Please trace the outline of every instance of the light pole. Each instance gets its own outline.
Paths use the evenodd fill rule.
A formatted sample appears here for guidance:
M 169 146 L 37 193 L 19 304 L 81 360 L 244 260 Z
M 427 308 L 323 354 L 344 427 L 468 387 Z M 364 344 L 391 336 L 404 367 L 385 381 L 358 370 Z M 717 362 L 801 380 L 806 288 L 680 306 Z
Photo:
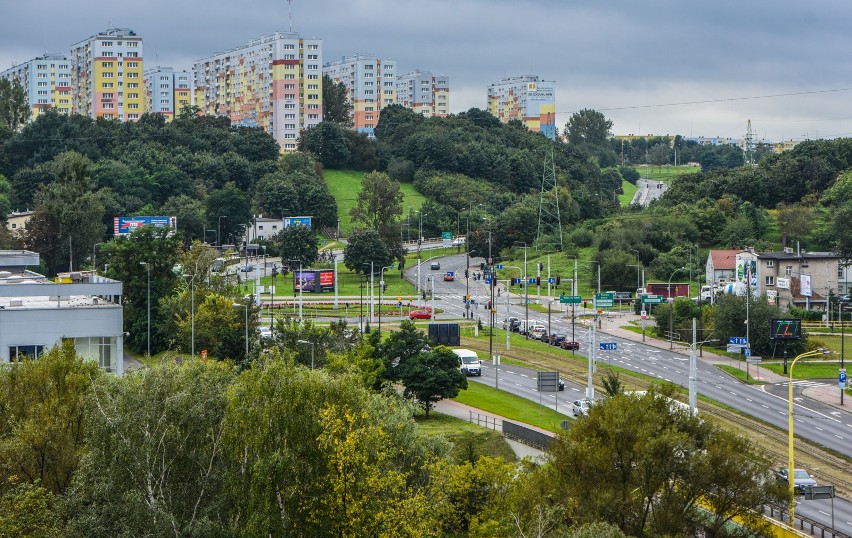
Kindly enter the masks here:
M 220 216 L 218 217 L 217 238 L 217 246 L 221 248 L 221 219 L 223 218 L 227 218 L 227 216 Z
M 241 307 L 245 309 L 245 359 L 248 360 L 249 354 L 249 343 L 248 320 L 248 304 L 234 303 L 233 302 L 232 307 L 237 308 Z
M 673 349 L 673 322 L 674 304 L 674 300 L 671 294 L 671 281 L 674 275 L 686 268 L 680 267 L 673 272 L 670 277 L 668 281 L 667 291 L 668 297 L 671 300 L 669 316 L 670 320 L 670 329 L 669 333 L 670 339 L 670 349 Z
M 93 254 L 92 258 L 93 264 L 93 268 L 96 275 L 97 275 L 96 253 L 96 249 L 98 245 L 105 244 L 102 242 L 98 242 L 100 243 L 95 243 L 93 246 Z
M 302 340 L 297 340 L 297 343 L 302 344 L 307 344 L 311 345 L 311 370 L 315 369 L 314 368 L 315 345 L 315 343 L 310 341 Z
M 378 322 L 378 334 L 380 339 L 381 337 L 382 308 L 383 293 L 383 289 L 385 284 L 384 277 L 384 271 L 387 269 L 392 269 L 395 267 L 392 265 L 390 266 L 381 267 L 380 276 L 379 301 Z
M 150 282 L 151 268 L 149 262 L 140 262 L 140 265 L 144 265 L 147 270 L 147 355 L 150 359 L 151 353 L 151 293 Z
M 795 486 L 794 463 L 794 430 L 793 407 L 793 368 L 798 360 L 805 357 L 817 355 L 823 353 L 823 348 L 797 355 L 790 365 L 789 370 L 788 414 L 788 481 L 790 497 L 789 514 L 789 523 L 792 527 L 794 521 L 795 507 Z
M 419 217 L 419 229 L 417 241 L 417 255 L 418 259 L 417 272 L 417 286 L 418 302 L 418 306 L 422 306 L 421 297 L 421 269 L 422 259 L 421 255 L 422 237 L 423 239 L 422 232 L 423 220 L 424 214 L 422 210 L 418 209 Z
M 639 251 L 636 249 L 628 249 L 631 251 L 636 253 L 636 257 L 637 263 L 636 262 L 637 272 L 637 293 L 638 295 L 638 291 L 641 287 L 640 273 L 641 263 L 640 265 Z

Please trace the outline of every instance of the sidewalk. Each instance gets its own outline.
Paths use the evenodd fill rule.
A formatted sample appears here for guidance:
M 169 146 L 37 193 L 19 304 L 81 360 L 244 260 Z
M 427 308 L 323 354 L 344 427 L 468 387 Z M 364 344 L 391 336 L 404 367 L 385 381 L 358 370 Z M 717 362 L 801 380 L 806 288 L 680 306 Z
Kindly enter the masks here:
M 697 359 L 713 365 L 724 365 L 740 369 L 742 372 L 748 370 L 751 376 L 767 383 L 773 383 L 788 382 L 787 377 L 755 364 L 749 364 L 744 361 L 736 360 L 704 350 L 703 355 Z M 845 398 L 844 406 L 840 407 L 840 398 L 839 387 L 828 385 L 806 388 L 801 392 L 805 396 L 844 411 L 852 412 L 852 398 Z M 637 315 L 614 319 L 603 317 L 602 328 L 597 331 L 635 342 L 642 342 L 642 335 L 622 328 L 619 326 L 638 319 Z M 646 328 L 646 336 L 644 344 L 661 349 L 669 350 L 670 342 L 650 336 L 650 330 Z M 670 351 L 688 356 L 690 350 L 681 344 L 676 343 Z

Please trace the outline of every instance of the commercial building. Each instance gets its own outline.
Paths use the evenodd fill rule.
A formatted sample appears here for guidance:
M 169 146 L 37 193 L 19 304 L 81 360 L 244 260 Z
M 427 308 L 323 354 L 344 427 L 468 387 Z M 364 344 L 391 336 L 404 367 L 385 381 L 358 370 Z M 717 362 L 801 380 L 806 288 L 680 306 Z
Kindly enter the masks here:
M 176 71 L 171 67 L 164 67 L 159 66 L 145 71 L 144 76 L 146 108 L 148 112 L 160 114 L 170 121 L 186 107 L 192 104 L 191 72 L 185 70 Z
M 397 98 L 399 104 L 416 112 L 426 117 L 436 116 L 445 118 L 449 113 L 449 77 L 445 75 L 435 75 L 427 71 L 416 70 L 397 77 Z
M 101 368 L 119 375 L 124 373 L 123 352 L 123 312 L 121 304 L 122 283 L 98 275 L 93 271 L 60 273 L 54 281 L 28 270 L 27 266 L 39 266 L 39 254 L 28 251 L 0 251 L 0 362 L 16 362 L 24 355 L 36 357 L 65 340 L 72 340 L 79 355 L 98 362 Z
M 143 39 L 132 30 L 125 28 L 113 28 L 92 36 L 71 46 L 70 53 L 72 112 L 87 115 L 93 118 L 116 119 L 122 121 L 136 121 L 145 111 L 145 99 L 143 83 Z
M 345 86 L 352 111 L 353 126 L 358 131 L 372 136 L 383 108 L 397 103 L 396 92 L 396 60 L 382 60 L 374 56 L 361 54 L 349 57 L 345 56 L 334 62 L 323 65 L 323 74 L 328 76 L 332 81 L 341 83 Z
M 65 55 L 57 53 L 48 53 L 0 72 L 0 78 L 18 82 L 25 91 L 32 111 L 31 120 L 35 119 L 39 114 L 48 109 L 52 109 L 63 114 L 68 114 L 71 109 L 71 74 L 70 63 Z
M 192 69 L 196 104 L 202 114 L 229 117 L 234 126 L 259 127 L 271 134 L 284 150 L 291 151 L 296 149 L 300 131 L 322 122 L 322 40 L 303 38 L 294 33 L 276 33 L 250 41 L 243 45 L 195 62 Z
M 488 88 L 488 97 L 487 110 L 502 122 L 506 123 L 513 120 L 519 120 L 531 131 L 540 132 L 551 139 L 555 139 L 556 133 L 555 82 L 542 80 L 537 76 L 528 75 L 516 77 L 506 78 L 491 84 Z

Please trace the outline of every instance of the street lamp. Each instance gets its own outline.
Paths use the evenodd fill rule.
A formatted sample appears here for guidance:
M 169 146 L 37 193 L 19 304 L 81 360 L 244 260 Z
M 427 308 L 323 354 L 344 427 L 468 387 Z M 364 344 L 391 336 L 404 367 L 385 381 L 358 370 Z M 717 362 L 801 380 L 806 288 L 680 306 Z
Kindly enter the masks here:
M 802 358 L 817 355 L 823 353 L 824 348 L 823 348 L 801 354 L 794 358 L 789 369 L 788 417 L 788 481 L 790 497 L 789 514 L 789 522 L 791 526 L 793 524 L 795 511 L 795 486 L 794 463 L 794 430 L 793 407 L 793 368 L 798 360 Z
M 147 356 L 150 357 L 151 355 L 151 293 L 150 282 L 151 268 L 149 263 L 145 262 L 140 262 L 140 265 L 144 265 L 147 270 Z
M 379 300 L 378 323 L 378 330 L 379 338 L 381 338 L 382 307 L 383 297 L 383 289 L 385 285 L 384 276 L 384 271 L 387 269 L 392 269 L 395 267 L 392 265 L 390 266 L 386 266 L 381 268 L 380 275 Z
M 307 344 L 311 345 L 311 370 L 315 369 L 314 368 L 314 355 L 315 343 L 313 342 L 308 341 L 304 340 L 297 340 L 297 343 L 302 344 Z
M 233 303 L 231 307 L 238 308 L 245 308 L 245 357 L 247 361 L 249 357 L 249 344 L 248 321 L 248 304 L 237 303 Z
M 93 246 L 93 254 L 92 258 L 93 264 L 93 268 L 96 275 L 97 275 L 96 253 L 96 249 L 98 245 L 105 244 L 102 242 L 98 242 L 100 243 L 95 243 Z
M 421 251 L 421 247 L 423 235 L 422 229 L 423 225 L 423 218 L 425 214 L 418 208 L 419 218 L 419 229 L 417 241 L 417 255 L 418 259 L 417 272 L 417 283 L 418 305 L 422 305 L 421 300 L 421 266 L 422 262 Z
M 671 299 L 671 303 L 669 315 L 670 321 L 670 329 L 669 333 L 670 339 L 670 349 L 673 349 L 673 322 L 674 304 L 674 300 L 671 294 L 671 281 L 674 275 L 686 268 L 680 267 L 673 272 L 670 277 L 668 281 L 667 292 L 668 297 L 667 298 Z
M 221 248 L 221 219 L 223 218 L 227 218 L 227 216 L 220 216 L 218 217 L 217 238 L 217 246 Z
M 638 290 L 641 288 L 640 271 L 641 266 L 640 262 L 639 251 L 636 249 L 627 249 L 629 250 L 636 253 L 636 257 L 637 263 L 636 262 L 637 272 L 637 293 L 638 295 Z

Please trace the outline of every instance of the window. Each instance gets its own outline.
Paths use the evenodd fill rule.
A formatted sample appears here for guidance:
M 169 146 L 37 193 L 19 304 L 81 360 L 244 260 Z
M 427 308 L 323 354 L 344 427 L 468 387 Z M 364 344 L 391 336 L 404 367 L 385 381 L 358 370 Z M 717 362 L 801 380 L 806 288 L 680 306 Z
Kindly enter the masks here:
M 283 48 L 286 50 L 293 50 L 295 49 L 295 45 L 293 44 L 284 44 Z
M 102 99 L 113 99 L 114 95 L 114 94 L 110 92 L 108 93 L 103 93 L 102 95 Z
M 318 45 L 314 44 L 310 44 L 307 46 L 308 50 L 318 50 Z
M 137 103 L 129 103 L 126 105 L 128 109 L 137 109 L 139 108 L 139 104 Z
M 126 62 L 125 66 L 128 68 L 137 68 L 138 66 L 138 62 Z
M 318 84 L 308 84 L 308 89 L 311 90 L 318 90 Z
M 139 52 L 127 52 L 126 55 L 128 57 L 138 57 Z
M 308 114 L 308 119 L 319 119 L 319 115 L 317 114 Z
M 310 74 L 306 77 L 310 80 L 318 80 L 319 76 L 320 75 L 314 74 Z
M 112 72 L 104 72 L 103 75 L 104 78 L 113 78 L 115 74 Z
M 111 41 L 105 41 L 101 44 L 105 47 L 109 47 L 113 46 L 113 42 Z
M 285 103 L 284 108 L 287 109 L 295 109 L 295 104 L 293 103 Z
M 319 94 L 308 94 L 308 99 L 313 100 L 315 100 L 319 99 Z
M 286 113 L 284 116 L 285 119 L 295 119 L 296 115 L 292 113 Z
M 285 84 L 284 87 L 286 89 L 295 89 L 295 84 Z
M 792 266 L 787 265 L 785 270 L 785 274 L 788 276 L 792 275 Z
M 106 83 L 102 83 L 102 87 L 105 88 L 113 88 L 114 86 L 115 85 L 111 82 L 104 82 Z
M 139 78 L 139 74 L 137 73 L 131 72 L 126 74 L 127 78 Z
M 775 284 L 775 280 L 774 276 L 766 276 L 765 279 L 765 285 L 768 286 L 774 286 Z
M 293 133 L 285 133 L 284 139 L 295 139 L 296 137 L 297 136 Z
M 139 84 L 137 83 L 128 83 L 127 86 L 128 89 L 134 89 L 138 88 Z
M 838 279 L 843 279 L 844 277 L 844 270 L 842 266 L 838 268 Z
M 102 107 L 105 109 L 112 109 L 114 108 L 114 104 L 110 102 L 105 102 L 107 103 L 102 103 Z
M 45 87 L 49 84 L 45 81 L 41 82 L 41 81 L 37 83 L 37 86 L 41 87 Z
M 307 69 L 312 70 L 316 70 L 320 67 L 319 66 L 318 64 L 308 64 L 307 67 Z
M 104 62 L 103 65 L 104 68 L 113 68 L 114 66 L 114 62 L 110 61 L 108 62 Z
M 316 54 L 309 54 L 308 57 L 309 60 L 316 60 L 318 59 L 318 55 Z
M 138 42 L 134 41 L 130 41 L 132 42 L 127 42 L 127 47 L 136 47 L 138 46 Z
M 115 55 L 113 52 L 109 51 L 104 51 L 102 54 L 102 56 L 107 57 L 114 57 Z
M 310 110 L 318 110 L 319 106 L 318 104 L 308 104 L 307 107 Z
M 37 359 L 43 354 L 44 346 L 42 345 L 21 345 L 17 346 L 9 346 L 9 358 L 10 362 L 19 362 L 25 357 L 30 357 Z

